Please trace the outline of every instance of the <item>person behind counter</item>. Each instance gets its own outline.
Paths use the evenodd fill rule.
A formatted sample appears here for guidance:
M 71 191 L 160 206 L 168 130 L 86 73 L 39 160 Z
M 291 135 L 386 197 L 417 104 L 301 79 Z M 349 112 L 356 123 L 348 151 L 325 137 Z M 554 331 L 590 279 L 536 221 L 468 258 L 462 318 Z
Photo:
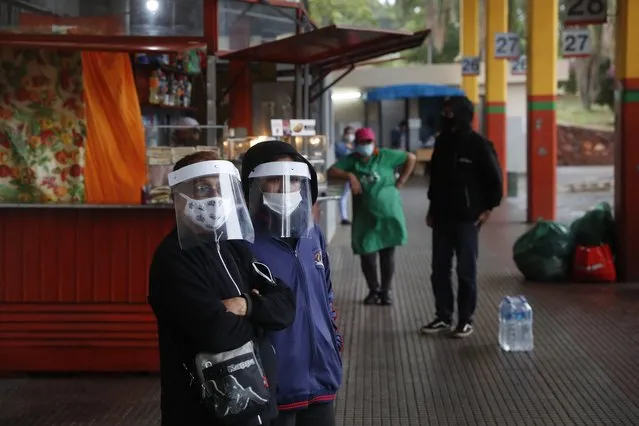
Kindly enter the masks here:
M 296 294 L 298 308 L 294 324 L 285 330 L 269 333 L 278 355 L 279 371 L 277 397 L 280 413 L 272 426 L 335 426 L 334 398 L 341 384 L 342 366 L 340 352 L 344 343 L 335 324 L 336 315 L 333 305 L 333 293 L 329 260 L 324 235 L 313 219 L 312 210 L 318 195 L 317 175 L 312 165 L 289 144 L 282 141 L 272 140 L 256 144 L 245 153 L 242 164 L 242 184 L 256 232 L 255 242 L 251 248 L 255 258 L 268 265 Z
M 171 146 L 176 147 L 194 147 L 200 144 L 201 132 L 199 128 L 199 123 L 196 119 L 189 117 L 181 117 L 176 124 L 181 127 L 174 129 L 171 139 Z
M 213 152 L 198 152 L 185 157 L 177 163 L 169 177 L 176 213 L 176 227 L 160 244 L 153 257 L 149 277 L 149 303 L 157 319 L 161 370 L 161 409 L 163 426 L 210 426 L 228 424 L 247 426 L 266 424 L 277 416 L 274 391 L 277 387 L 277 365 L 273 349 L 265 331 L 281 330 L 292 324 L 295 314 L 295 300 L 292 291 L 278 279 L 273 277 L 268 267 L 254 260 L 246 241 L 253 242 L 254 232 L 241 189 L 239 172 L 232 163 L 218 160 Z M 203 382 L 206 382 L 206 397 L 202 396 Z M 246 368 L 231 368 L 243 364 Z
M 399 190 L 411 175 L 416 161 L 414 154 L 399 150 L 376 148 L 375 134 L 370 128 L 360 128 L 355 133 L 355 153 L 341 159 L 327 170 L 329 178 L 335 178 L 349 181 L 353 195 L 353 223 L 351 235 L 351 244 L 354 253 L 360 256 L 361 268 L 368 285 L 369 293 L 364 300 L 364 304 L 392 305 L 391 286 L 395 268 L 395 247 L 407 244 L 407 232 L 401 197 Z M 377 272 L 377 260 L 378 256 L 380 260 L 381 278 L 381 286 Z M 395 168 L 402 168 L 399 178 L 395 179 Z

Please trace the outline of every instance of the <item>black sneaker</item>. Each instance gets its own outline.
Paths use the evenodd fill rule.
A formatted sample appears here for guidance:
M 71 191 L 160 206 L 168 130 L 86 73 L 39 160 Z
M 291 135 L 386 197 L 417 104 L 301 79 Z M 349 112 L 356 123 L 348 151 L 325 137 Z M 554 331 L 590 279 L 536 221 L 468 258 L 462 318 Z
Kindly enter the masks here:
M 341 226 L 342 225 L 346 226 L 351 225 L 351 221 L 347 219 L 343 219 L 341 222 Z
M 421 327 L 419 332 L 422 334 L 434 334 L 442 332 L 447 332 L 451 330 L 452 325 L 450 321 L 442 320 L 438 318 L 428 324 Z
M 473 333 L 474 329 L 471 323 L 467 322 L 460 322 L 455 329 L 452 336 L 456 338 L 464 338 L 469 336 Z
M 378 291 L 370 291 L 368 295 L 365 297 L 363 301 L 364 305 L 369 305 L 378 304 L 380 301 L 380 295 Z
M 392 295 L 390 291 L 381 291 L 379 295 L 380 300 L 380 304 L 384 306 L 388 306 L 392 305 L 393 301 Z

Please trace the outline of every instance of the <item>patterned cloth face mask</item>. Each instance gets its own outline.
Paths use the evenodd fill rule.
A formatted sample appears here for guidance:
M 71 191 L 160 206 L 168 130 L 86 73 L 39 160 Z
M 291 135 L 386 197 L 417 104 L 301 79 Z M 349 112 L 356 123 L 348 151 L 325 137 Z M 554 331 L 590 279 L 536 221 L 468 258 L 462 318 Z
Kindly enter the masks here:
M 205 231 L 215 231 L 225 224 L 230 214 L 232 205 L 230 200 L 219 197 L 213 197 L 199 200 L 193 199 L 183 194 L 179 194 L 187 201 L 184 210 L 185 216 L 193 223 Z

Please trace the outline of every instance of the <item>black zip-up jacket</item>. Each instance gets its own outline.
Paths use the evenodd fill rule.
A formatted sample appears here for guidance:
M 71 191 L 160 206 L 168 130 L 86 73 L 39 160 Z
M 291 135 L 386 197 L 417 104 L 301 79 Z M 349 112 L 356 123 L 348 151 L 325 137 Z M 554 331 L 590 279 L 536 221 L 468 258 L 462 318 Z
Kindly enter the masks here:
M 430 203 L 430 213 L 435 221 L 475 221 L 482 212 L 493 209 L 501 203 L 503 192 L 502 174 L 493 144 L 472 129 L 473 105 L 466 97 L 451 100 L 451 105 L 456 121 L 454 130 L 444 130 L 436 140 L 430 167 L 430 184 L 428 192 Z
M 253 257 L 245 241 L 224 241 L 202 245 L 188 250 L 181 250 L 176 230 L 173 230 L 161 243 L 155 252 L 150 270 L 149 285 L 149 302 L 157 318 L 161 369 L 161 406 L 163 426 L 214 426 L 220 424 L 200 403 L 197 391 L 189 385 L 189 376 L 182 366 L 183 361 L 190 365 L 198 352 L 217 353 L 235 349 L 251 340 L 257 341 L 259 354 L 273 395 L 268 408 L 261 416 L 240 426 L 267 424 L 278 415 L 275 397 L 277 367 L 274 348 L 263 334 L 264 330 L 282 330 L 293 322 L 295 315 L 295 299 L 291 290 L 276 278 L 275 286 L 255 272 L 252 266 Z M 221 300 L 241 296 L 247 297 L 249 310 L 246 316 L 237 316 L 227 311 Z M 258 289 L 260 296 L 251 295 L 251 289 Z

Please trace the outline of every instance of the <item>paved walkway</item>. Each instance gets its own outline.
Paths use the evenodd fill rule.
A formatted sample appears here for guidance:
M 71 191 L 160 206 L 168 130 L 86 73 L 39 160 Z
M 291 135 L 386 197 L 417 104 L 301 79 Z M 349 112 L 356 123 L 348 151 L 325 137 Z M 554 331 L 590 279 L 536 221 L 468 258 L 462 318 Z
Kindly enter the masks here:
M 430 231 L 424 226 L 425 190 L 416 184 L 405 189 L 404 200 L 410 234 L 410 243 L 398 251 L 398 270 L 396 278 L 396 304 L 389 308 L 363 306 L 359 302 L 366 292 L 357 257 L 351 255 L 347 232 L 338 233 L 331 245 L 331 259 L 341 327 L 345 335 L 344 384 L 337 403 L 338 424 L 343 426 L 472 425 L 637 425 L 639 415 L 639 286 L 568 285 L 524 283 L 510 258 L 513 240 L 525 229 L 525 224 L 513 224 L 512 217 L 522 215 L 512 203 L 506 203 L 481 233 L 480 294 L 475 334 L 467 340 L 454 340 L 443 337 L 427 338 L 417 335 L 418 327 L 433 316 L 433 302 L 429 285 L 430 263 Z M 156 377 L 92 377 L 65 378 L 24 378 L 0 380 L 0 426 L 24 425 L 158 425 L 158 382 Z M 535 351 L 523 354 L 504 354 L 497 346 L 497 306 L 504 294 L 527 294 L 535 313 Z

